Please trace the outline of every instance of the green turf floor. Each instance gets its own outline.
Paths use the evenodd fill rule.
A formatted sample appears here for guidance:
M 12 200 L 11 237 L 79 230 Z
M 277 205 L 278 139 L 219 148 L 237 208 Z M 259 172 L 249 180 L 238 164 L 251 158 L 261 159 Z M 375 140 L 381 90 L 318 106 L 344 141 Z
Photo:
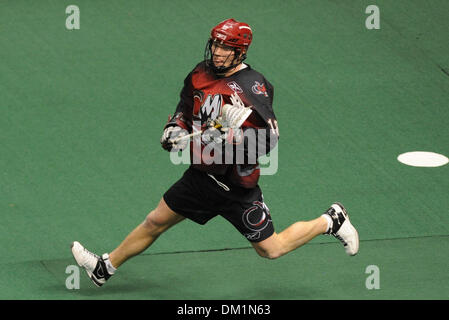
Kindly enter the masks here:
M 86 1 L 48 1 L 0 0 L 0 217 L 0 299 L 436 299 L 448 299 L 449 167 L 423 168 L 405 166 L 395 159 L 406 151 L 431 151 L 449 156 L 449 45 L 447 39 L 449 2 L 444 0 L 358 1 L 271 1 L 263 0 L 215 2 L 207 1 Z M 76 239 L 97 253 L 111 251 L 156 206 L 164 191 L 181 176 L 187 165 L 173 165 L 158 143 L 167 115 L 174 112 L 184 77 L 203 56 L 204 47 L 211 27 L 230 16 L 250 23 L 255 34 L 246 62 L 265 75 L 275 87 L 274 107 L 281 133 L 277 174 L 260 178 L 260 184 L 278 232 L 296 221 L 315 218 L 336 200 L 345 204 L 361 237 L 360 254 L 349 258 L 335 239 L 322 236 L 280 260 L 268 261 L 258 257 L 245 239 L 221 217 L 202 227 L 188 221 L 174 227 L 142 255 L 126 263 L 108 285 L 97 291 L 83 274 L 80 290 L 66 290 L 66 267 L 73 264 L 69 244 Z M 67 30 L 65 8 L 74 3 L 80 8 L 80 30 Z M 380 30 L 367 30 L 365 8 L 375 3 L 380 9 Z M 365 285 L 367 266 L 376 264 L 380 271 L 380 289 L 368 290 Z
M 1 299 L 21 299 L 25 297 L 32 299 L 108 299 L 191 300 L 258 300 L 262 299 L 277 300 L 349 299 L 354 300 L 381 299 L 445 299 L 449 290 L 449 277 L 447 273 L 446 254 L 449 243 L 449 238 L 445 236 L 386 240 L 364 241 L 361 245 L 362 250 L 358 256 L 351 258 L 346 257 L 339 244 L 333 243 L 307 245 L 299 251 L 277 260 L 263 260 L 248 248 L 202 252 L 193 252 L 158 254 L 145 254 L 124 265 L 116 275 L 100 290 L 92 284 L 83 273 L 80 279 L 79 289 L 67 290 L 66 281 L 72 273 L 66 267 L 77 264 L 70 258 L 2 264 L 1 282 L 6 284 L 9 290 L 0 294 Z M 377 287 L 370 286 L 372 273 L 370 266 L 377 266 L 379 275 Z M 20 279 L 8 276 L 15 273 L 21 274 Z M 69 280 L 69 286 L 75 282 Z

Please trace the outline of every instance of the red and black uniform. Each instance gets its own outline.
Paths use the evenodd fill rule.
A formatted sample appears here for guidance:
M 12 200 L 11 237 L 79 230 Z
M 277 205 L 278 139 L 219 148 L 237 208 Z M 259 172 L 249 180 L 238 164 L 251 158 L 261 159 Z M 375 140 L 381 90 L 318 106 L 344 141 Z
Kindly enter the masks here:
M 200 123 L 204 126 L 207 120 L 213 120 L 221 115 L 221 109 L 223 105 L 230 102 L 230 96 L 236 91 L 246 106 L 251 106 L 253 111 L 250 116 L 241 126 L 244 131 L 250 129 L 254 130 L 263 129 L 266 142 L 263 154 L 259 152 L 258 157 L 268 152 L 277 144 L 277 136 L 276 119 L 272 108 L 273 94 L 273 86 L 258 72 L 252 69 L 249 65 L 228 77 L 219 77 L 209 71 L 203 61 L 186 77 L 176 112 L 182 112 L 185 120 L 184 128 L 191 132 L 193 123 Z M 193 148 L 193 143 L 200 141 L 192 141 L 191 149 L 192 155 L 191 160 L 196 159 L 191 164 L 198 169 L 213 174 L 228 175 L 234 184 L 249 188 L 256 187 L 259 178 L 260 172 L 258 164 L 254 163 L 226 164 L 209 164 L 203 152 L 204 145 L 200 148 Z M 247 141 L 243 143 L 261 143 L 261 141 Z M 254 150 L 245 145 L 245 150 Z M 235 148 L 234 154 L 241 149 Z M 259 137 L 256 133 L 254 136 Z
M 191 158 L 191 165 L 182 178 L 164 194 L 164 199 L 172 210 L 203 225 L 218 213 L 227 219 L 243 234 L 251 241 L 260 241 L 269 237 L 274 231 L 268 208 L 264 203 L 262 193 L 258 185 L 260 170 L 257 158 L 269 152 L 276 145 L 278 137 L 277 123 L 272 107 L 274 90 L 272 85 L 258 72 L 252 69 L 249 65 L 228 77 L 219 76 L 214 73 L 202 62 L 197 65 L 184 80 L 184 84 L 176 110 L 177 118 L 176 124 L 190 132 L 197 130 L 204 130 L 208 121 L 216 119 L 220 116 L 223 105 L 231 104 L 230 95 L 237 93 L 246 106 L 250 106 L 253 111 L 242 127 L 244 139 L 232 149 L 233 161 L 229 164 L 229 157 L 226 158 L 226 144 L 222 148 L 222 161 L 210 163 L 209 155 L 217 160 L 217 156 L 202 152 L 207 145 L 199 139 L 193 139 L 190 146 Z M 243 160 L 234 156 L 240 152 L 244 154 Z M 256 158 L 252 153 L 257 150 Z

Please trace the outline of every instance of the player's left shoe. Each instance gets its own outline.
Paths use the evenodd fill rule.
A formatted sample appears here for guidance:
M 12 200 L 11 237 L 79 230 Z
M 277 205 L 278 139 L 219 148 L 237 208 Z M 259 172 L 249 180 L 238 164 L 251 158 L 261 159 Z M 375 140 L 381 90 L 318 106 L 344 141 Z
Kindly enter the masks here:
M 79 266 L 85 269 L 89 277 L 95 285 L 99 287 L 103 285 L 112 275 L 108 273 L 106 265 L 105 260 L 110 259 L 107 253 L 103 254 L 101 257 L 91 252 L 82 246 L 79 242 L 76 241 L 71 244 L 72 253 L 75 259 Z
M 352 256 L 357 254 L 359 250 L 359 236 L 357 231 L 351 223 L 348 215 L 345 208 L 341 203 L 336 202 L 324 213 L 331 217 L 332 221 L 332 227 L 325 233 L 331 235 L 338 239 L 343 245 L 347 254 Z

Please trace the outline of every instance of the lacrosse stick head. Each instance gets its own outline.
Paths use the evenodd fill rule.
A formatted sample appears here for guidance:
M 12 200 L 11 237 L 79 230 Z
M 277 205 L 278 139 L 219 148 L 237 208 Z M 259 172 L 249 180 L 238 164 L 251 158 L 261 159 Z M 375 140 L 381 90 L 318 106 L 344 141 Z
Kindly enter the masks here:
M 243 107 L 238 107 L 233 105 L 227 104 L 225 104 L 222 108 L 222 121 L 224 122 L 225 126 L 233 128 L 240 128 L 244 121 L 249 117 L 252 112 L 253 111 L 249 108 Z

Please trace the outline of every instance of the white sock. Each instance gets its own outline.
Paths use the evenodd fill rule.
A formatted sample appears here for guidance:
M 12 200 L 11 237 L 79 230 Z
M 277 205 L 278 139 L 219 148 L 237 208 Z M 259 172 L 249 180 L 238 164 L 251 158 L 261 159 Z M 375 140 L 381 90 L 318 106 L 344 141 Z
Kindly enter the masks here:
M 113 275 L 117 269 L 114 267 L 113 266 L 109 258 L 109 256 L 106 252 L 102 257 L 105 263 L 107 270 L 107 272 L 111 275 Z
M 331 217 L 327 214 L 322 214 L 322 217 L 326 218 L 327 222 L 328 222 L 328 226 L 326 230 L 327 233 L 330 229 L 331 229 L 333 225 L 333 221 Z

